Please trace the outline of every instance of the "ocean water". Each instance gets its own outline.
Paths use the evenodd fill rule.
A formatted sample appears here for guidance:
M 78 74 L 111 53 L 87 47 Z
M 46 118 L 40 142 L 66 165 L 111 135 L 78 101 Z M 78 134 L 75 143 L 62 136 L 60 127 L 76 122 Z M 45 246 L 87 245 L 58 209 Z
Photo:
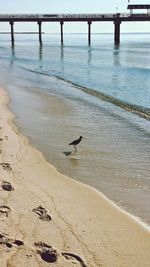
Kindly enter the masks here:
M 64 39 L 64 46 L 60 46 L 60 36 L 56 34 L 43 34 L 43 44 L 40 48 L 37 35 L 16 35 L 15 47 L 11 47 L 9 36 L 1 34 L 0 47 L 0 84 L 8 90 L 11 99 L 10 107 L 16 116 L 15 121 L 21 132 L 25 134 L 33 145 L 42 151 L 46 158 L 61 172 L 71 177 L 98 189 L 121 207 L 150 224 L 150 106 L 150 34 L 121 34 L 121 44 L 118 48 L 113 45 L 113 34 L 92 34 L 92 46 L 87 46 L 87 34 L 65 34 Z M 81 135 L 85 137 L 79 146 L 77 152 L 67 144 Z

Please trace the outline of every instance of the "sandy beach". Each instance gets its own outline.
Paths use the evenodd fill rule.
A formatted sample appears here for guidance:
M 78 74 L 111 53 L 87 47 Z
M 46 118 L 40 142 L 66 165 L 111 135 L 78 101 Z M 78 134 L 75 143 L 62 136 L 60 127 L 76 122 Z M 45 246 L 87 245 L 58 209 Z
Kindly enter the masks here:
M 115 267 L 146 267 L 150 266 L 150 231 L 136 220 L 116 206 L 104 196 L 97 191 L 68 177 L 61 174 L 51 165 L 47 162 L 39 151 L 29 145 L 28 140 L 19 133 L 13 122 L 14 115 L 10 112 L 7 106 L 9 99 L 6 91 L 1 88 L 0 91 L 0 201 L 0 266 L 16 267 L 25 266 L 55 266 L 68 267 L 72 266 L 91 267 L 100 266 Z

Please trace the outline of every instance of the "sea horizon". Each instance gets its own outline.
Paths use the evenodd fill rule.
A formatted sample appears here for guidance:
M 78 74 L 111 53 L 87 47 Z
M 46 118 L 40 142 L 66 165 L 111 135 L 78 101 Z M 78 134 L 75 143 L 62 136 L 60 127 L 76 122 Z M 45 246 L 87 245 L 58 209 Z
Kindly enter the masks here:
M 14 34 L 27 34 L 31 33 L 35 34 L 39 34 L 38 30 L 37 32 L 35 31 L 19 31 L 15 32 L 14 30 Z M 119 34 L 150 34 L 150 31 L 142 32 L 138 32 L 134 31 L 136 32 L 122 32 Z M 76 35 L 85 34 L 87 35 L 87 33 L 85 32 L 64 32 L 64 35 L 69 34 L 71 35 L 78 34 Z M 114 35 L 114 33 L 112 32 L 92 32 L 91 35 L 104 34 L 109 34 Z M 42 34 L 49 34 L 56 35 L 60 35 L 60 33 L 58 32 L 48 32 L 44 31 L 46 32 L 42 32 Z M 12 32 L 8 31 L 9 32 L 5 31 L 4 32 L 0 32 L 0 34 L 9 34 Z

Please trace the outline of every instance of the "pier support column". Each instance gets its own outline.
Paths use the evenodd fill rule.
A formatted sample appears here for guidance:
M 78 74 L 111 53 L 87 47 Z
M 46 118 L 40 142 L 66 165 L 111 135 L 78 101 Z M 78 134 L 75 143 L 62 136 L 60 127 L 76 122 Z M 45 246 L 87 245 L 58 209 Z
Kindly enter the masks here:
M 63 27 L 64 21 L 60 21 L 61 31 L 61 44 L 63 47 Z
M 11 30 L 11 41 L 13 47 L 14 45 L 14 21 L 10 21 L 9 24 L 10 22 Z
M 40 21 L 36 22 L 38 23 L 39 29 L 39 42 L 41 46 L 42 44 L 42 22 Z
M 115 26 L 114 33 L 114 39 L 115 45 L 119 45 L 120 43 L 120 27 L 121 21 L 119 20 L 115 20 L 114 23 L 114 28 Z
M 92 22 L 90 21 L 88 21 L 88 44 L 90 47 L 91 43 L 91 26 Z

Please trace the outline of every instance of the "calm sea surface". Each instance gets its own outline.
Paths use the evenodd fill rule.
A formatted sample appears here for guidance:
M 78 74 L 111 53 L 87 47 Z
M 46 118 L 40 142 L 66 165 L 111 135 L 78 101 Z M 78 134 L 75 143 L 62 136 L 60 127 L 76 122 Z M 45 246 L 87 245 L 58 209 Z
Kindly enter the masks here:
M 29 139 L 33 145 L 43 152 L 45 156 L 59 171 L 96 188 L 102 192 L 121 207 L 150 224 L 150 104 L 150 34 L 122 34 L 120 47 L 114 47 L 112 34 L 92 34 L 92 46 L 87 46 L 87 34 L 65 34 L 64 39 L 64 46 L 60 47 L 60 36 L 52 34 L 43 34 L 43 47 L 38 46 L 38 35 L 16 35 L 16 43 L 12 49 L 8 35 L 0 35 L 0 84 L 8 90 L 11 100 L 10 107 L 16 115 L 15 121 L 20 129 Z M 77 152 L 74 152 L 72 147 L 68 146 L 71 141 L 81 135 L 86 138 L 80 145 Z

